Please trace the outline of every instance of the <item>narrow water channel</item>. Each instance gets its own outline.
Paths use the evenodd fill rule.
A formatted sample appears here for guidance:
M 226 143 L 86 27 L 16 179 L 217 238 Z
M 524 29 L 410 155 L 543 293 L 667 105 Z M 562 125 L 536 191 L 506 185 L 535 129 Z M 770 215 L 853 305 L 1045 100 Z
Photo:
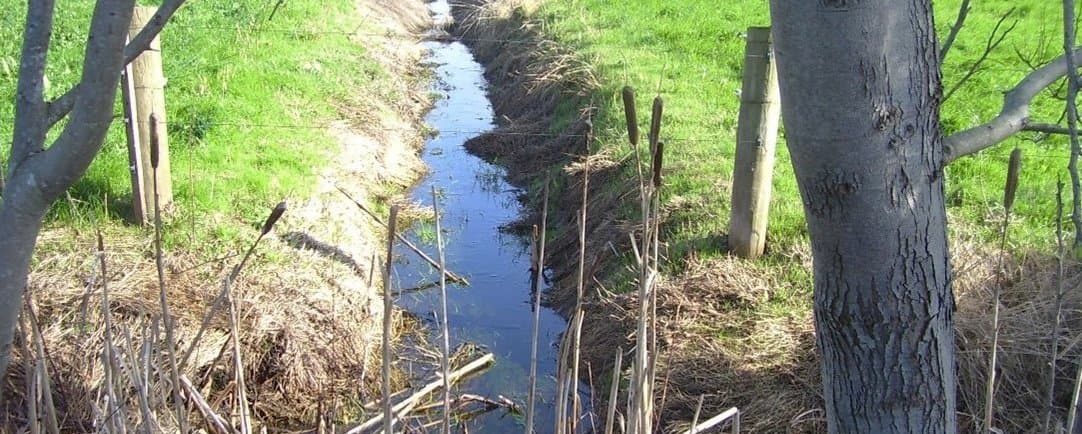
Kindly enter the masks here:
M 433 65 L 436 78 L 433 90 L 441 95 L 425 121 L 438 132 L 425 146 L 424 159 L 430 170 L 429 174 L 413 191 L 412 198 L 423 205 L 431 205 L 433 186 L 438 190 L 448 270 L 467 276 L 470 286 L 452 286 L 448 288 L 448 313 L 452 348 L 464 343 L 478 345 L 495 354 L 497 362 L 491 369 L 456 388 L 455 393 L 472 393 L 490 397 L 506 396 L 521 404 L 526 403 L 532 336 L 532 310 L 530 284 L 530 254 L 527 240 L 501 231 L 500 227 L 519 217 L 518 191 L 504 181 L 504 170 L 467 153 L 463 143 L 479 133 L 494 128 L 493 111 L 487 95 L 483 70 L 463 43 L 441 39 L 424 43 L 430 51 L 427 61 Z M 553 432 L 557 341 L 567 325 L 554 311 L 542 308 L 539 333 L 537 433 Z M 421 318 L 433 319 L 440 308 L 440 294 L 437 288 L 403 294 L 398 301 L 399 305 Z M 470 432 L 491 433 L 522 432 L 524 422 L 497 410 L 469 422 Z M 399 267 L 401 288 L 409 288 L 430 282 L 438 275 L 418 260 Z M 409 236 L 432 251 L 432 225 L 421 224 L 413 228 Z M 450 9 L 445 0 L 428 4 L 437 23 L 449 19 Z M 433 320 L 433 341 L 440 334 Z

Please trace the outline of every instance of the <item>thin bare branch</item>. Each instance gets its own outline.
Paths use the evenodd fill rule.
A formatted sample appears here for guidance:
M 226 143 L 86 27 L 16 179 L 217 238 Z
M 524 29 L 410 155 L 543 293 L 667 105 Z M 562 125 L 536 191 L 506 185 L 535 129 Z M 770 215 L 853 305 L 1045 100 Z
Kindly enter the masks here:
M 14 130 L 8 177 L 12 177 L 22 162 L 33 153 L 42 149 L 46 136 L 47 127 L 43 122 L 46 106 L 44 99 L 44 90 L 45 70 L 52 31 L 55 6 L 55 0 L 28 1 L 26 21 L 16 94 Z
M 965 75 L 946 92 L 943 101 L 949 100 L 952 95 L 981 70 L 984 63 L 988 57 L 1004 40 L 1016 27 L 1019 21 L 1015 20 L 1007 29 L 1000 33 L 999 30 L 1003 24 L 1014 12 L 1016 8 L 1012 8 L 1000 17 L 989 36 L 986 42 L 984 50 L 979 58 L 970 66 Z
M 1055 124 L 1037 123 L 1031 123 L 1026 125 L 1022 129 L 1022 131 L 1035 132 L 1047 134 L 1065 135 L 1069 135 L 1070 131 L 1068 127 Z
M 940 62 L 942 64 L 964 24 L 970 10 L 970 0 L 964 0 L 959 8 L 959 12 L 954 24 L 952 25 L 951 29 L 940 50 Z
M 1068 167 L 1072 190 L 1072 210 L 1070 218 L 1075 228 L 1075 238 L 1073 244 L 1075 251 L 1082 245 L 1082 186 L 1080 182 L 1078 163 L 1080 152 L 1082 152 L 1082 145 L 1079 140 L 1077 99 L 1080 85 L 1075 54 L 1072 48 L 1075 44 L 1075 15 L 1074 0 L 1063 0 L 1063 18 L 1064 28 L 1063 35 L 1064 39 L 1063 44 L 1064 59 L 1066 64 L 1067 86 L 1067 97 L 1065 103 L 1065 111 L 1071 150 Z
M 1068 68 L 1066 56 L 1062 56 L 1047 65 L 1030 73 L 1013 88 L 1005 94 L 1003 107 L 997 116 L 984 124 L 954 134 L 944 139 L 943 161 L 947 164 L 963 156 L 972 154 L 999 143 L 1029 126 L 1029 110 L 1031 102 L 1040 92 L 1065 76 Z M 1082 54 L 1082 48 L 1075 48 L 1074 55 Z
M 150 20 L 130 42 L 123 49 L 123 62 L 121 67 L 131 62 L 149 47 L 154 38 L 158 35 L 177 10 L 184 4 L 186 0 L 165 0 Z M 74 86 L 58 98 L 48 104 L 46 120 L 46 128 L 51 127 L 71 112 L 75 104 L 75 100 L 82 91 L 84 81 Z

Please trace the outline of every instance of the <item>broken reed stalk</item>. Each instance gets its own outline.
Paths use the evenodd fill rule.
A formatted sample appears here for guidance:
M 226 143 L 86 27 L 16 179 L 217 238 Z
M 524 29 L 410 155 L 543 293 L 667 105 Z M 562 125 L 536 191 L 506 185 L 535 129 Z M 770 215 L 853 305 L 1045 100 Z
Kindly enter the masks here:
M 448 378 L 450 371 L 450 351 L 447 300 L 446 263 L 442 235 L 441 222 L 439 210 L 439 198 L 435 186 L 432 186 L 432 195 L 436 237 L 436 244 L 440 269 L 439 285 L 441 294 L 441 328 L 442 334 L 441 365 L 443 378 Z M 451 409 L 450 402 L 450 387 L 444 387 L 442 396 L 444 405 L 442 423 L 442 434 L 450 434 L 450 415 Z
M 250 409 L 248 403 L 246 388 L 246 382 L 240 341 L 238 303 L 231 290 L 231 285 L 227 285 L 226 298 L 229 309 L 230 329 L 230 333 L 233 349 L 234 375 L 237 405 L 239 410 L 240 434 L 250 434 L 252 426 L 250 419 Z
M 462 378 L 495 362 L 495 357 L 493 353 L 488 353 L 450 373 L 447 378 L 441 378 L 434 380 L 393 406 L 389 405 L 391 401 L 389 394 L 383 401 L 385 406 L 383 413 L 367 420 L 363 423 L 349 430 L 344 434 L 361 434 L 377 426 L 382 422 L 395 419 L 405 415 L 409 409 L 416 407 L 421 399 L 441 387 L 448 387 Z M 391 414 L 390 418 L 385 416 Z
M 683 434 L 699 434 L 704 433 L 724 422 L 731 420 L 732 422 L 732 433 L 739 434 L 740 430 L 740 419 L 741 415 L 739 409 L 735 407 L 733 407 L 707 420 Z
M 613 434 L 615 429 L 615 416 L 618 399 L 619 390 L 622 368 L 622 360 L 623 352 L 622 348 L 618 348 L 615 358 L 610 389 L 608 407 L 606 417 L 605 430 L 605 434 Z
M 158 116 L 155 112 L 149 116 L 150 126 L 152 181 L 154 193 L 155 262 L 158 280 L 160 305 L 162 313 L 162 320 L 165 331 L 171 388 L 178 425 L 182 433 L 190 432 L 179 386 L 179 367 L 177 357 L 177 346 L 174 323 L 170 312 L 164 274 L 162 239 L 162 231 L 161 210 L 158 173 L 160 139 L 158 135 Z
M 287 202 L 282 201 L 275 206 L 262 225 L 261 230 L 255 241 L 249 247 L 238 264 L 234 266 L 230 273 L 223 282 L 222 289 L 212 302 L 210 307 L 205 315 L 197 332 L 187 350 L 181 359 L 180 366 L 186 365 L 212 319 L 225 301 L 232 285 L 236 280 L 259 244 L 272 229 L 287 209 Z
M 51 434 L 59 434 L 59 426 L 57 413 L 52 394 L 52 382 L 48 370 L 48 360 L 45 353 L 44 341 L 31 298 L 26 296 L 26 306 L 25 313 L 29 323 L 34 348 L 36 373 L 35 380 L 38 384 L 37 388 L 40 393 L 45 412 L 45 430 Z
M 697 429 L 698 423 L 701 413 L 702 407 L 704 402 L 705 394 L 701 394 L 698 400 L 697 405 L 695 410 L 690 428 L 690 431 L 694 431 Z
M 216 434 L 233 434 L 232 427 L 227 428 L 228 424 L 222 417 L 215 413 L 213 409 L 205 400 L 196 388 L 192 385 L 190 381 L 186 376 L 182 375 L 180 379 L 183 388 L 189 399 L 192 401 L 203 416 L 207 424 Z
M 1051 346 L 1048 379 L 1045 401 L 1045 432 L 1053 432 L 1052 422 L 1053 405 L 1058 358 L 1060 329 L 1062 315 L 1064 291 L 1064 282 L 1065 246 L 1063 227 L 1062 221 L 1064 208 L 1063 197 L 1064 183 L 1059 179 L 1057 183 L 1056 222 L 1057 252 L 1056 291 L 1053 312 L 1053 327 L 1051 333 Z
M 388 227 L 387 247 L 385 260 L 383 290 L 384 307 L 383 316 L 382 355 L 382 375 L 383 413 L 383 429 L 385 434 L 393 434 L 394 413 L 393 413 L 390 399 L 391 393 L 391 357 L 390 340 L 392 324 L 393 303 L 391 293 L 391 278 L 393 271 L 393 249 L 396 236 L 397 217 L 399 210 L 398 205 L 393 205 L 390 210 Z
M 984 433 L 989 433 L 993 429 L 994 407 L 994 397 L 998 351 L 1001 290 L 1003 283 L 1004 266 L 1006 253 L 1005 251 L 1011 215 L 1018 185 L 1019 174 L 1021 161 L 1021 149 L 1016 147 L 1010 155 L 1007 178 L 1004 190 L 1004 198 L 1003 203 L 1005 214 L 1001 229 L 1000 255 L 996 281 L 993 285 L 993 314 L 992 323 L 993 335 L 989 359 L 985 396 Z
M 36 366 L 25 338 L 28 334 L 26 328 L 24 319 L 20 315 L 20 320 L 19 324 L 21 338 L 18 342 L 26 356 L 24 360 L 24 367 L 26 379 L 26 409 L 28 422 L 27 431 L 31 434 L 40 434 L 41 430 L 40 415 L 38 408 L 38 402 Z M 108 426 L 108 420 L 105 425 Z
M 1078 365 L 1071 402 L 1069 408 L 1067 422 L 1068 431 L 1073 433 L 1077 423 L 1076 419 L 1080 395 L 1080 391 L 1082 391 L 1082 356 L 1080 356 L 1077 361 Z
M 128 359 L 129 375 L 132 385 L 135 389 L 139 399 L 140 410 L 142 417 L 143 434 L 152 434 L 154 431 L 151 424 L 155 420 L 150 409 L 149 396 L 149 387 L 144 380 L 144 376 L 143 371 L 140 366 L 138 356 L 128 326 L 124 324 L 123 331 L 127 351 L 126 355 Z
M 540 233 L 534 235 L 537 241 L 536 256 L 534 263 L 534 275 L 532 280 L 533 300 L 532 310 L 533 316 L 531 344 L 530 369 L 529 374 L 525 434 L 534 434 L 534 424 L 537 375 L 539 330 L 542 286 L 545 253 L 550 181 L 547 178 L 543 190 L 543 198 Z
M 425 261 L 435 269 L 439 270 L 440 266 L 435 260 L 431 258 L 405 237 L 397 233 L 392 236 L 395 238 Z M 389 225 L 383 221 L 380 217 L 351 196 L 350 194 L 340 187 L 335 187 L 362 211 L 368 215 L 378 224 L 389 229 Z M 447 279 L 465 286 L 469 286 L 469 281 L 465 278 L 449 270 L 443 270 Z

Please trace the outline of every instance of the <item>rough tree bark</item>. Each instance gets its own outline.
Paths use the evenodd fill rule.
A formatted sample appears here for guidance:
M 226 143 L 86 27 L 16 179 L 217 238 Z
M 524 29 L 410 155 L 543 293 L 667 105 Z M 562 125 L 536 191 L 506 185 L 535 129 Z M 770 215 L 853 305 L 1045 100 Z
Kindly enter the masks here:
M 98 153 L 113 117 L 113 106 L 121 68 L 145 49 L 184 0 L 166 0 L 148 25 L 126 46 L 125 40 L 135 0 L 98 0 L 94 9 L 86 48 L 81 82 L 54 102 L 44 101 L 44 74 L 49 49 L 55 4 L 54 0 L 32 0 L 27 3 L 27 15 L 16 96 L 16 111 L 7 182 L 0 198 L 0 376 L 5 372 L 10 358 L 10 351 L 31 259 L 44 217 L 51 203 L 84 174 L 90 163 Z M 44 146 L 48 131 L 58 120 L 70 115 L 69 121 L 50 146 Z
M 814 257 L 815 315 L 829 433 L 953 433 L 957 430 L 951 284 L 946 235 L 943 175 L 943 138 L 939 129 L 940 64 L 930 0 L 771 0 L 771 12 L 787 140 L 805 208 Z

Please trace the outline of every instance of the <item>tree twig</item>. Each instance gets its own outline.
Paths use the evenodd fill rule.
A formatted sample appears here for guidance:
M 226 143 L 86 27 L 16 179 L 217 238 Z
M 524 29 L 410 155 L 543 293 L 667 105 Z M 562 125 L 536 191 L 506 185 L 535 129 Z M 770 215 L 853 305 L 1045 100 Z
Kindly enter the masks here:
M 979 71 L 988 57 L 1016 27 L 1019 21 L 1015 20 L 1005 31 L 999 33 L 1000 28 L 1006 19 L 1010 17 L 1016 9 L 1011 7 L 1005 14 L 1000 17 L 987 40 L 984 50 L 981 55 L 969 68 L 964 76 L 949 89 L 945 94 L 942 101 L 949 100 L 951 96 Z
M 963 0 L 960 6 L 958 15 L 951 29 L 940 50 L 940 63 L 942 64 L 946 58 L 946 57 L 964 24 L 970 10 L 970 0 Z
M 1032 72 L 1005 94 L 1004 103 L 999 114 L 984 124 L 956 133 L 944 139 L 943 154 L 943 163 L 947 164 L 961 157 L 975 153 L 999 143 L 1030 125 L 1029 110 L 1032 100 L 1042 91 L 1066 75 L 1068 69 L 1066 56 L 1064 55 L 1045 66 Z M 1072 53 L 1076 55 L 1082 53 L 1082 48 L 1076 48 Z

